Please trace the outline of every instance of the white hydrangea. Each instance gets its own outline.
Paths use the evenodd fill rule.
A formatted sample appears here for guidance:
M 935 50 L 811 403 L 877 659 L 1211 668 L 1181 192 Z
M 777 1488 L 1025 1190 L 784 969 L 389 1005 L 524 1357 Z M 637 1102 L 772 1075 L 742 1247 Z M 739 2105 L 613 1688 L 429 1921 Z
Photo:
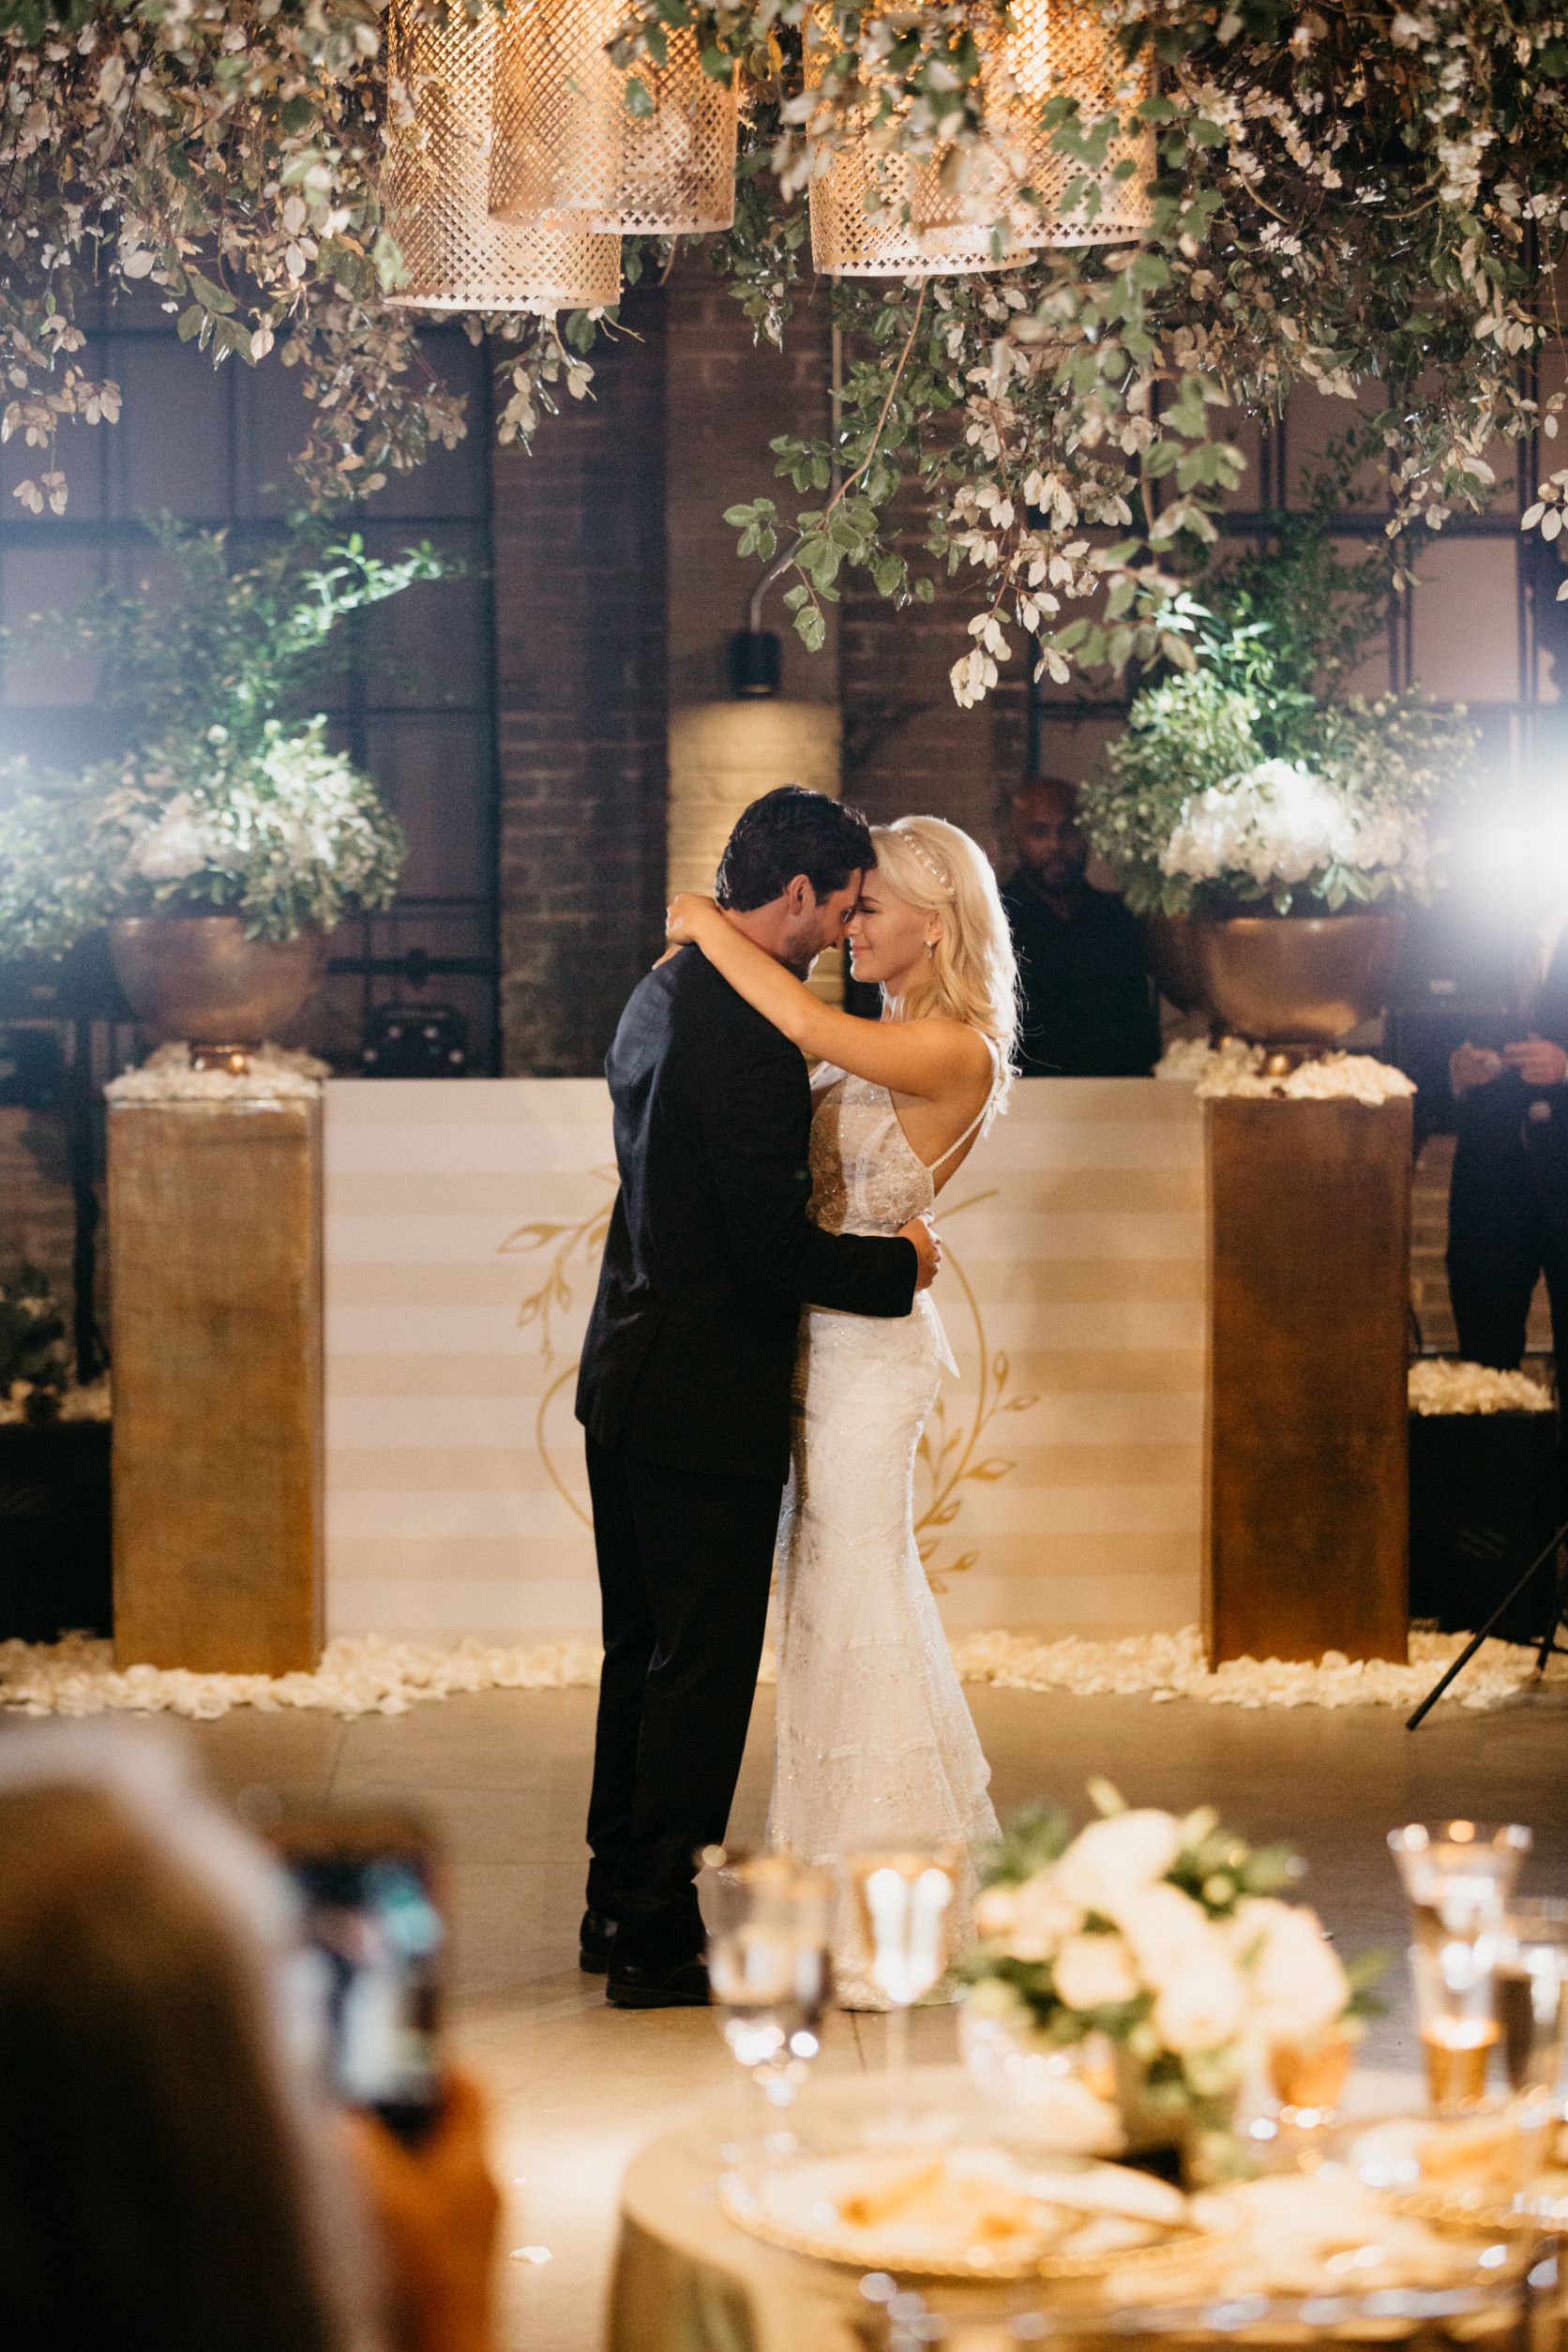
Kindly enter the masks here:
M 1364 873 L 1407 871 L 1421 865 L 1425 838 L 1420 822 L 1401 810 L 1370 810 L 1353 801 L 1344 788 L 1298 761 L 1266 760 L 1195 795 L 1186 802 L 1158 861 L 1165 875 L 1214 882 L 1243 874 L 1259 887 L 1298 885 L 1332 865 Z

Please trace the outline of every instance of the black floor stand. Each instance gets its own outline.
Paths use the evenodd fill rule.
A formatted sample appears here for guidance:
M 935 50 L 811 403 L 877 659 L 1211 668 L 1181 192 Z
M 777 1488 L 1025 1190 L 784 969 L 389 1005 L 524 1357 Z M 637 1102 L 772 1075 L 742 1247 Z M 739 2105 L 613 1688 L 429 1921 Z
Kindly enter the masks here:
M 1551 1602 L 1538 1652 L 1536 1677 L 1544 1676 L 1549 1657 L 1555 1654 L 1568 1655 L 1568 1650 L 1556 1638 L 1563 1628 L 1565 1606 L 1568 1602 L 1568 1560 L 1562 1548 L 1568 1541 L 1568 1521 L 1562 1523 L 1486 1621 L 1408 1719 L 1407 1730 L 1416 1729 L 1543 1569 L 1551 1564 Z

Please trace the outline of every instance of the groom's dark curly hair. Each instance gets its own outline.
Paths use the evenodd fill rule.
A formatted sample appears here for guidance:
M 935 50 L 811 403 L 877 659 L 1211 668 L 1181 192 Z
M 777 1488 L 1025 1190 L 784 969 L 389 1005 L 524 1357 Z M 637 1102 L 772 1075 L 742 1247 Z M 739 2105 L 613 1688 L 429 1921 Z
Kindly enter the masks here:
M 745 809 L 731 835 L 716 873 L 716 893 L 719 904 L 744 913 L 768 904 L 780 896 L 795 876 L 805 874 L 819 900 L 843 888 L 853 874 L 872 867 L 875 857 L 868 823 L 859 810 L 792 784 L 770 792 Z

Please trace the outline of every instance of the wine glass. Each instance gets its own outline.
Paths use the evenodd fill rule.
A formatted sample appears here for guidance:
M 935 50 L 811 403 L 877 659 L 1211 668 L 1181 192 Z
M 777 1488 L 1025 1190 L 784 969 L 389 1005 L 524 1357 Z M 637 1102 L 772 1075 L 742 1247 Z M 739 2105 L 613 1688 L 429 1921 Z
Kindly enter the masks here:
M 850 1859 L 849 1875 L 865 1945 L 869 1981 L 888 2000 L 886 2056 L 890 2123 L 899 2121 L 909 2066 L 909 2010 L 942 1980 L 947 1966 L 961 1862 L 957 1847 L 946 1845 L 926 1849 L 867 1850 Z
M 1460 1819 L 1430 1825 L 1411 1824 L 1389 1834 L 1409 1902 L 1412 1934 L 1410 1955 L 1431 2103 L 1438 2115 L 1461 2114 L 1474 2108 L 1484 2097 L 1489 2055 L 1500 2037 L 1493 1992 L 1502 1924 L 1520 1865 L 1532 1839 L 1529 1830 L 1515 1824 L 1493 1828 Z
M 757 2085 L 775 2112 L 791 2106 L 821 2045 L 821 2026 L 831 1985 L 830 1928 L 833 1889 L 829 1876 L 786 1853 L 708 1847 L 701 1855 L 705 1877 L 709 1987 L 726 2042 L 745 2073 L 737 2081 L 744 2111 L 746 2080 Z
M 1512 1901 L 1500 1927 L 1495 1984 L 1496 2013 L 1510 2085 L 1516 2095 L 1536 2094 L 1550 2100 L 1556 2093 L 1561 2074 L 1568 2021 L 1568 1902 L 1558 1898 Z

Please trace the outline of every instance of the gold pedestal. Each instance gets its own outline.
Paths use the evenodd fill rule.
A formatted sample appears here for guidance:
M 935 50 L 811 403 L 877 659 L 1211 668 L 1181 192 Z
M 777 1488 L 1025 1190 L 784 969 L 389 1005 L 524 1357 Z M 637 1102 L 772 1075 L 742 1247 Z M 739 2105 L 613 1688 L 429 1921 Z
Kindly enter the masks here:
M 320 1104 L 241 1101 L 115 1104 L 109 1117 L 110 1228 L 113 1274 L 114 1643 L 117 1665 L 275 1674 L 317 1665 L 323 1622 L 323 1336 Z
M 1409 1100 L 1371 1108 L 1352 1101 L 1286 1102 L 1224 1097 L 1208 1105 L 1209 1328 L 1210 1358 L 1205 1487 L 1205 1633 L 1211 1665 L 1240 1656 L 1314 1661 L 1332 1649 L 1352 1659 L 1406 1659 L 1408 1622 L 1408 1358 L 1410 1118 Z

